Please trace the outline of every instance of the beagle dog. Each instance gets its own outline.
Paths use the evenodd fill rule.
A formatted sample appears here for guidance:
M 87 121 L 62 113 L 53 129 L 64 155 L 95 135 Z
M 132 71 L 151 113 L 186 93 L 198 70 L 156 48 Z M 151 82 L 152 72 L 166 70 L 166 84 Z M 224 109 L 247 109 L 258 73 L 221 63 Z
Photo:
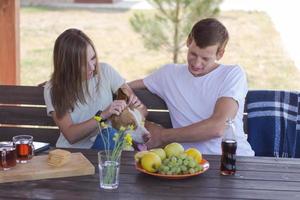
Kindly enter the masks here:
M 143 144 L 148 140 L 149 132 L 145 127 L 144 124 L 145 119 L 140 112 L 140 111 L 135 108 L 131 106 L 127 106 L 122 112 L 120 115 L 113 115 L 109 118 L 114 129 L 119 130 L 121 126 L 126 127 L 130 125 L 134 126 L 133 127 L 133 132 L 132 130 L 131 134 L 133 141 L 133 147 L 137 150 L 145 150 L 146 146 Z M 117 93 L 117 95 L 116 99 L 119 100 L 123 100 L 128 103 L 129 98 L 127 94 L 121 89 L 119 89 Z

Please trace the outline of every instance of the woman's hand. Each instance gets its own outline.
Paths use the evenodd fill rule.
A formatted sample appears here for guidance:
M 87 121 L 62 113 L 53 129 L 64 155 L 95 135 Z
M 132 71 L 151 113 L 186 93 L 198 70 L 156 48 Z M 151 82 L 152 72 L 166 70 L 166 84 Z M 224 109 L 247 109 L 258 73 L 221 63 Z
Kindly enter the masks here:
M 129 106 L 133 106 L 135 108 L 140 111 L 143 117 L 146 117 L 148 113 L 147 108 L 138 98 L 134 93 L 130 87 L 126 84 L 126 83 L 122 85 L 121 88 L 123 91 L 129 98 L 127 102 L 127 103 Z
M 101 116 L 105 119 L 109 118 L 111 115 L 116 114 L 114 115 L 119 115 L 126 107 L 127 106 L 125 101 L 123 100 L 115 100 L 102 112 Z

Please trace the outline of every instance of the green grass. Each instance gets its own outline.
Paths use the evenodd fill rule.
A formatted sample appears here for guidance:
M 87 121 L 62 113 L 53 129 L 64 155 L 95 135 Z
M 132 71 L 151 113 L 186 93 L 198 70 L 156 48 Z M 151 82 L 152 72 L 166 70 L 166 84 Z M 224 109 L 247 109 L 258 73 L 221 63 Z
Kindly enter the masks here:
M 163 50 L 156 52 L 145 49 L 140 36 L 132 30 L 129 24 L 129 19 L 132 15 L 132 11 L 114 11 L 96 10 L 48 9 L 44 7 L 26 7 L 21 9 L 20 18 L 21 26 L 20 30 L 21 34 L 21 85 L 35 85 L 49 79 L 52 71 L 52 51 L 54 42 L 58 35 L 66 29 L 72 27 L 79 28 L 89 35 L 94 42 L 98 51 L 99 60 L 109 63 L 115 67 L 128 81 L 143 77 L 150 73 L 161 65 L 172 61 L 172 54 Z M 283 49 L 279 33 L 275 29 L 269 17 L 265 14 L 261 12 L 241 12 L 222 12 L 219 18 L 227 27 L 230 33 L 230 40 L 224 56 L 221 62 L 227 64 L 238 64 L 244 67 L 248 77 L 249 88 L 254 89 L 271 89 L 300 90 L 300 73 Z M 180 56 L 181 63 L 185 61 L 186 48 Z

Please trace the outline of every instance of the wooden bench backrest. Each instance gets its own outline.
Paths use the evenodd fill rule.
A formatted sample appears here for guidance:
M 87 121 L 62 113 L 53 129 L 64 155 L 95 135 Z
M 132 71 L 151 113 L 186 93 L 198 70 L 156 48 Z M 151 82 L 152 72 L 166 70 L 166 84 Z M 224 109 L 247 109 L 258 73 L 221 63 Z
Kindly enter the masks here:
M 55 145 L 59 135 L 59 131 L 52 118 L 46 115 L 46 108 L 43 96 L 43 87 L 29 86 L 0 86 L 0 141 L 11 140 L 13 136 L 23 134 L 28 134 L 33 136 L 35 141 L 48 142 L 55 147 Z M 151 93 L 145 89 L 141 90 L 135 90 L 136 94 L 147 107 L 149 112 L 147 119 L 160 124 L 167 128 L 172 128 L 169 112 L 165 103 L 160 97 Z
M 43 96 L 43 87 L 29 86 L 0 86 L 0 141 L 8 140 L 11 141 L 13 136 L 18 135 L 24 134 L 28 134 L 33 136 L 35 141 L 48 142 L 52 145 L 55 145 L 59 135 L 59 131 L 52 118 L 47 116 L 45 104 Z
M 164 101 L 158 96 L 152 93 L 145 89 L 141 89 L 139 90 L 134 90 L 135 93 L 141 101 L 145 104 L 148 109 L 149 114 L 148 112 L 147 120 L 160 124 L 166 128 L 171 128 L 172 126 L 171 120 L 170 118 L 168 109 Z

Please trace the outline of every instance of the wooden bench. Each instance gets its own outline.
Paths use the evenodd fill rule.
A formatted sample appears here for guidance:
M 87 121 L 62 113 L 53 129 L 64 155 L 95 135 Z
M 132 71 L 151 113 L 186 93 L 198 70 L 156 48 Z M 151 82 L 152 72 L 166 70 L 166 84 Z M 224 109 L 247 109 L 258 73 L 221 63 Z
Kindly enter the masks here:
M 46 142 L 50 143 L 54 147 L 59 135 L 59 130 L 51 117 L 47 116 L 46 112 L 46 108 L 43 96 L 43 87 L 35 86 L 0 86 L 0 141 L 11 140 L 13 136 L 23 134 L 28 134 L 33 136 L 35 141 Z M 149 111 L 148 120 L 158 123 L 167 128 L 171 128 L 172 126 L 168 110 L 163 100 L 159 97 L 151 93 L 147 90 L 135 90 L 136 94 L 147 107 Z
M 46 108 L 43 95 L 43 87 L 31 86 L 0 86 L 0 141 L 11 141 L 13 136 L 18 135 L 25 134 L 32 135 L 35 141 L 45 142 L 49 142 L 54 147 L 59 135 L 59 131 L 52 118 L 46 115 Z
M 50 143 L 54 147 L 59 135 L 59 130 L 51 117 L 47 116 L 46 112 L 46 108 L 43 95 L 43 87 L 35 86 L 0 86 L 0 141 L 11 141 L 13 136 L 23 134 L 28 134 L 33 136 L 35 141 L 46 142 Z M 136 93 L 142 101 L 146 104 L 149 109 L 149 114 L 148 119 L 161 124 L 165 127 L 172 127 L 168 111 L 164 102 L 157 96 L 152 94 L 146 90 L 137 90 Z

